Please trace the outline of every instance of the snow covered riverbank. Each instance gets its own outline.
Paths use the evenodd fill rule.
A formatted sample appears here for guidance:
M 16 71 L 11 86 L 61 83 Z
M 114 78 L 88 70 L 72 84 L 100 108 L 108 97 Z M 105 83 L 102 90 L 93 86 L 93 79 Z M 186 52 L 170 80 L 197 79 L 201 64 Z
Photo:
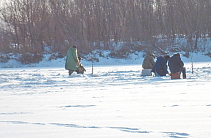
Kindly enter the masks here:
M 49 68 L 53 67 L 60 68 L 64 68 L 65 61 L 65 57 L 63 58 L 59 58 L 51 60 L 49 60 L 49 57 L 52 55 L 48 54 L 50 55 L 44 55 L 44 56 L 43 60 L 38 63 L 26 64 L 21 64 L 21 63 L 14 59 L 12 59 L 5 63 L 1 63 L 0 61 L 0 68 L 16 68 L 35 67 L 44 67 Z M 94 62 L 94 66 L 100 66 L 120 65 L 118 66 L 125 65 L 141 65 L 143 61 L 143 54 L 142 52 L 138 53 L 134 53 L 129 55 L 127 59 L 121 59 L 108 57 L 108 52 L 105 51 L 103 55 L 106 57 L 102 57 L 98 56 L 95 58 L 99 59 L 99 62 Z M 211 60 L 211 58 L 208 56 L 203 55 L 205 54 L 199 53 L 191 53 L 190 57 L 188 58 L 187 58 L 183 56 L 181 57 L 183 61 L 188 63 L 193 61 L 194 62 L 210 62 Z M 82 63 L 85 67 L 89 67 L 92 66 L 92 62 L 91 61 L 87 61 L 83 59 L 82 58 Z

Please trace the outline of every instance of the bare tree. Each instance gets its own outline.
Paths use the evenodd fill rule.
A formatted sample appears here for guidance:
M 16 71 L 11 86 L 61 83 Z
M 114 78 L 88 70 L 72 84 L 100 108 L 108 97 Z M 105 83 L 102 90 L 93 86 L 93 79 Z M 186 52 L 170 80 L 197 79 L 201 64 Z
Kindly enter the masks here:
M 65 53 L 70 45 L 80 45 L 81 52 L 85 53 L 91 51 L 96 48 L 101 49 L 115 49 L 115 45 L 111 44 L 114 42 L 125 42 L 131 46 L 125 48 L 131 48 L 136 47 L 131 43 L 139 41 L 155 41 L 156 36 L 160 35 L 165 37 L 173 43 L 176 37 L 176 34 L 181 34 L 186 35 L 190 42 L 194 40 L 194 38 L 204 36 L 207 34 L 211 36 L 211 0 L 150 0 L 70 0 L 12 0 L 7 2 L 4 6 L 0 8 L 0 17 L 6 24 L 7 28 L 0 31 L 4 32 L 0 43 L 11 41 L 14 46 L 12 47 L 7 43 L 0 46 L 14 49 L 18 52 L 40 53 L 44 52 L 44 46 L 48 45 L 52 47 L 52 51 Z M 198 31 L 197 35 L 194 33 Z

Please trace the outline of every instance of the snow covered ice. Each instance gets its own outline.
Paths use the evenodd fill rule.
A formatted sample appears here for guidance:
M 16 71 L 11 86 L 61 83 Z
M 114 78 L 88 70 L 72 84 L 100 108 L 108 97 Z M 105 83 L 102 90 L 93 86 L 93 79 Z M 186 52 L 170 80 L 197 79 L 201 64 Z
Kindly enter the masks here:
M 46 68 L 42 67 L 4 68 L 0 68 L 0 137 L 3 138 L 64 138 L 68 137 L 75 138 L 164 138 L 210 138 L 211 136 L 211 77 L 211 62 L 194 62 L 194 73 L 191 72 L 191 63 L 184 59 L 187 70 L 187 79 L 171 80 L 169 76 L 163 77 L 145 77 L 141 76 L 141 64 L 112 66 L 108 65 L 99 65 L 94 67 L 94 76 L 90 75 L 92 71 L 91 66 L 85 66 L 87 72 L 83 75 L 74 74 L 69 77 L 67 71 L 62 67 L 50 67 Z

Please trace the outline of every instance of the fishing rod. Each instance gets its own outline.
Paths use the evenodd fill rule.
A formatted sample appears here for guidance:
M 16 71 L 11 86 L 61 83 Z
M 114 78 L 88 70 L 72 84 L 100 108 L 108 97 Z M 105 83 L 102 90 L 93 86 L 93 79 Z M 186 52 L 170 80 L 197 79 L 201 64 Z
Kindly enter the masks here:
M 92 57 L 92 76 L 93 74 L 93 70 L 94 72 L 93 67 L 93 62 L 94 62 Z
M 197 48 L 197 43 L 198 45 L 197 41 L 198 43 L 198 31 L 196 31 L 193 33 L 197 36 L 194 37 L 196 37 L 195 42 L 195 46 L 191 48 L 192 50 L 191 62 L 192 66 L 191 65 L 192 69 L 192 75 L 194 73 L 193 68 L 193 53 L 196 48 Z

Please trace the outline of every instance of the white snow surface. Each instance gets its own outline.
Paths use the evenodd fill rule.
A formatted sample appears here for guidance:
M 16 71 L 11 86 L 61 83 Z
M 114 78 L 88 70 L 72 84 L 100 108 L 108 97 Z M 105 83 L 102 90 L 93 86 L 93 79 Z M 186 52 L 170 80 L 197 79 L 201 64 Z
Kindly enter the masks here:
M 21 65 L 16 62 L 10 61 L 10 63 L 1 63 L 0 74 L 0 138 L 98 138 L 211 138 L 211 59 L 207 57 L 199 55 L 193 55 L 193 74 L 192 71 L 192 65 L 189 59 L 182 57 L 187 70 L 187 79 L 171 80 L 169 76 L 161 77 L 141 76 L 141 65 L 143 58 L 132 57 L 126 60 L 114 59 L 100 59 L 100 62 L 94 63 L 94 74 L 92 75 L 92 71 L 91 62 L 82 61 L 87 71 L 83 76 L 75 73 L 68 77 L 68 71 L 64 69 L 64 59 L 50 61 L 44 60 L 38 64 L 33 64 L 28 67 L 25 65 Z

